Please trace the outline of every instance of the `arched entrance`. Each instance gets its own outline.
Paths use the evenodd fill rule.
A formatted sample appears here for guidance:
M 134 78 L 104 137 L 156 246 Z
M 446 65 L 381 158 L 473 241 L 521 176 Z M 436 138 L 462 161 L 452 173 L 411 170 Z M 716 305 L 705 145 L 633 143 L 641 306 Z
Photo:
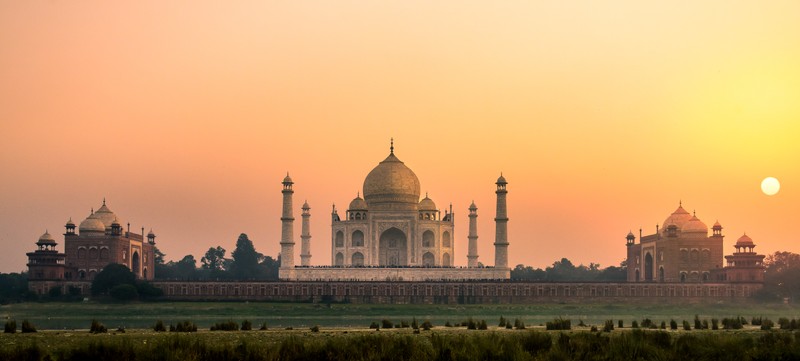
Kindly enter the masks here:
M 427 253 L 423 254 L 422 261 L 424 267 L 431 267 L 435 265 L 434 255 L 429 252 L 425 252 Z
M 132 263 L 132 270 L 134 274 L 135 274 L 137 278 L 140 278 L 141 274 L 140 269 L 141 269 L 140 262 L 140 257 L 138 251 L 134 251 L 134 252 L 131 259 Z
M 362 253 L 358 252 L 357 252 L 352 255 L 351 260 L 351 265 L 354 267 L 360 267 L 364 265 L 364 257 Z
M 379 265 L 384 266 L 404 266 L 408 265 L 407 252 L 407 238 L 404 232 L 394 227 L 383 232 L 379 239 Z
M 337 266 L 343 266 L 344 261 L 344 257 L 342 253 L 337 253 L 335 256 L 335 260 L 334 265 Z
M 445 267 L 450 267 L 451 265 L 450 256 L 448 253 L 444 253 L 442 257 L 442 266 Z
M 645 257 L 645 281 L 649 282 L 654 280 L 653 279 L 653 263 L 654 261 L 652 255 L 648 252 Z
M 659 282 L 664 282 L 665 280 L 664 269 L 663 267 L 659 267 Z

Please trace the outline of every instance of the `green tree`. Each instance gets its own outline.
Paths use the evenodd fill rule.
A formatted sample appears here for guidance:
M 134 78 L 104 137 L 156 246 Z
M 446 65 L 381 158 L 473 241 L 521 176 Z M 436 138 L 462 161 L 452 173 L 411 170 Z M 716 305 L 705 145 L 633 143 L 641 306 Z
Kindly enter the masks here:
M 109 263 L 103 270 L 97 274 L 92 282 L 91 289 L 92 294 L 95 295 L 106 294 L 111 289 L 118 285 L 124 284 L 128 284 L 135 287 L 136 282 L 135 275 L 126 266 L 115 263 Z
M 174 263 L 174 267 L 173 274 L 174 272 L 174 277 L 182 279 L 192 279 L 197 278 L 197 263 L 193 255 L 186 255 L 179 261 Z
M 280 256 L 279 254 L 275 259 L 270 256 L 266 256 L 263 260 L 260 265 L 263 270 L 263 276 L 265 280 L 279 280 Z
M 212 247 L 205 253 L 204 257 L 201 258 L 202 268 L 207 270 L 214 271 L 219 271 L 223 270 L 225 260 L 225 256 L 226 250 L 219 246 L 215 247 L 217 248 Z
M 230 265 L 230 271 L 232 276 L 237 279 L 245 279 L 262 278 L 263 273 L 264 273 L 261 267 L 259 267 L 259 262 L 263 259 L 263 255 L 256 251 L 252 242 L 246 234 L 242 233 L 238 238 L 235 249 L 231 254 L 233 260 Z

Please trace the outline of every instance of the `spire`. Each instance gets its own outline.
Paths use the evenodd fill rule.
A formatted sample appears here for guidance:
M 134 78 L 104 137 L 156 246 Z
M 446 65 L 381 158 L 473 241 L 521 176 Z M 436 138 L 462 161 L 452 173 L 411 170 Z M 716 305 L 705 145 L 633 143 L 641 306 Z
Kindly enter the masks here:
M 106 199 L 104 196 L 103 201 L 103 206 L 107 205 L 106 204 Z
M 393 138 L 390 138 L 390 154 L 393 155 L 394 148 L 393 143 Z

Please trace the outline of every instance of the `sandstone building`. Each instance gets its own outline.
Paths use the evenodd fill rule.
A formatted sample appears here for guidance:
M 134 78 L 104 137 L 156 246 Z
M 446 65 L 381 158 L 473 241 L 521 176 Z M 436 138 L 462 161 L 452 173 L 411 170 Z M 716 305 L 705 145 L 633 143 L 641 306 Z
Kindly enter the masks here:
M 38 249 L 28 254 L 29 282 L 31 290 L 44 295 L 53 287 L 63 287 L 67 284 L 89 282 L 109 263 L 116 263 L 128 266 L 138 279 L 149 280 L 154 279 L 154 256 L 155 234 L 151 231 L 146 237 L 141 234 L 130 232 L 130 223 L 125 231 L 119 219 L 106 205 L 104 200 L 102 206 L 96 211 L 92 211 L 88 217 L 81 222 L 76 233 L 76 226 L 71 219 L 66 223 L 64 237 L 64 254 L 56 251 L 57 244 L 49 233 L 42 235 L 37 242 Z
M 763 255 L 757 255 L 751 250 L 754 246 L 747 235 L 740 239 L 736 246 L 738 252 L 731 256 L 725 256 L 728 261 L 728 267 L 723 267 L 723 228 L 718 221 L 710 228 L 713 234 L 709 235 L 709 227 L 695 215 L 688 212 L 681 205 L 666 218 L 661 227 L 657 225 L 655 234 L 642 236 L 640 229 L 639 243 L 635 243 L 636 238 L 631 231 L 626 237 L 627 255 L 627 282 L 692 283 L 728 281 L 732 279 L 726 275 L 731 274 L 735 278 L 741 278 L 743 274 L 747 274 L 747 281 L 763 282 Z M 739 253 L 740 248 L 748 251 Z M 751 276 L 760 272 L 760 276 Z

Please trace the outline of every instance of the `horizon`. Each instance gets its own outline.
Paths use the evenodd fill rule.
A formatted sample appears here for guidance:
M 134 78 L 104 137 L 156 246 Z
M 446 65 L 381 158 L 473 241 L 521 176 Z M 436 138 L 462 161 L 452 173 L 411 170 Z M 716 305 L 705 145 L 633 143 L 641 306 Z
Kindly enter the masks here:
M 757 253 L 798 252 L 790 227 L 800 210 L 800 121 L 800 25 L 795 19 L 800 3 L 717 2 L 663 5 L 624 1 L 608 3 L 521 3 L 441 2 L 303 4 L 299 3 L 195 3 L 190 7 L 146 1 L 134 4 L 29 2 L 0 4 L 0 119 L 0 163 L 4 176 L 0 182 L 0 272 L 27 271 L 25 255 L 47 229 L 63 249 L 63 226 L 70 217 L 77 225 L 104 201 L 134 232 L 154 230 L 157 246 L 170 261 L 192 253 L 198 262 L 209 247 L 222 246 L 230 257 L 239 233 L 246 233 L 260 253 L 276 258 L 280 248 L 281 181 L 288 171 L 294 182 L 295 243 L 299 255 L 300 207 L 306 199 L 311 207 L 312 265 L 331 265 L 330 208 L 335 203 L 341 214 L 361 189 L 367 173 L 388 155 L 391 137 L 395 154 L 419 177 L 422 194 L 428 193 L 442 212 L 452 203 L 455 216 L 455 266 L 466 266 L 468 206 L 474 200 L 478 208 L 479 262 L 494 264 L 495 182 L 501 172 L 508 181 L 509 264 L 544 268 L 563 258 L 585 265 L 618 266 L 626 257 L 625 234 L 652 234 L 680 204 L 710 227 L 717 220 L 723 225 L 725 255 L 744 232 L 754 240 Z M 768 197 L 759 186 L 767 176 L 780 180 L 779 193 Z

